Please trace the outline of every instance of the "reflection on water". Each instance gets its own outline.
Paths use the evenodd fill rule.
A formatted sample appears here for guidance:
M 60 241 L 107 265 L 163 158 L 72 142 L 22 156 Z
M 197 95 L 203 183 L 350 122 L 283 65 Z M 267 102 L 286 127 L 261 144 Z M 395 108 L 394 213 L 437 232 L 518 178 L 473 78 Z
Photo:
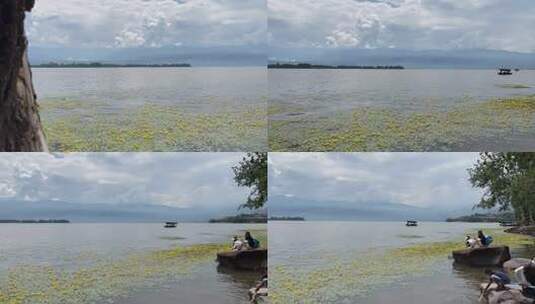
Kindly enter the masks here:
M 218 273 L 215 257 L 216 252 L 229 249 L 231 235 L 242 234 L 244 229 L 259 232 L 265 229 L 265 225 L 215 224 L 185 224 L 174 229 L 165 229 L 162 224 L 1 224 L 0 236 L 0 302 L 15 298 L 28 303 L 124 303 L 136 303 L 137 299 L 149 299 L 153 297 L 167 295 L 171 298 L 183 298 L 182 303 L 197 303 L 216 302 L 220 299 L 222 303 L 246 303 L 248 290 L 261 275 L 257 273 L 243 272 Z
M 466 232 L 482 229 L 494 235 L 496 242 L 503 242 L 513 245 L 512 256 L 530 256 L 535 252 L 532 240 L 519 236 L 501 233 L 495 224 L 445 223 L 421 223 L 419 227 L 405 227 L 404 223 L 382 222 L 306 222 L 302 223 L 280 222 L 269 222 L 270 241 L 269 262 L 270 260 L 271 298 L 274 303 L 296 302 L 303 303 L 478 303 L 479 291 L 479 284 L 487 280 L 483 268 L 474 268 L 453 264 L 451 257 L 451 250 L 463 248 L 464 236 Z

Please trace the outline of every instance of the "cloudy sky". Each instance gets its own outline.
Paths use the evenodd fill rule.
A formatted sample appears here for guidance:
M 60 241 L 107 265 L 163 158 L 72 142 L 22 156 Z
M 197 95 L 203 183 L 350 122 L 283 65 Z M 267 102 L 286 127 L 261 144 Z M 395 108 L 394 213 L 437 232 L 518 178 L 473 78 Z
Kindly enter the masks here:
M 27 19 L 27 30 L 31 43 L 35 46 L 50 46 L 108 48 L 181 46 L 236 46 L 265 44 L 266 26 L 266 16 L 265 1 L 261 0 L 94 0 L 38 0 L 34 9 Z
M 270 45 L 275 47 L 298 48 L 393 48 L 419 50 L 434 49 L 488 49 L 535 53 L 535 40 L 531 33 L 535 25 L 535 3 L 531 0 L 324 0 L 320 1 L 304 0 L 269 0 L 269 28 L 268 33 Z
M 5 201 L 26 201 L 30 202 L 51 201 L 60 201 L 75 204 L 149 204 L 181 208 L 226 208 L 233 209 L 246 200 L 248 189 L 236 187 L 233 181 L 232 167 L 244 156 L 240 153 L 109 153 L 35 154 L 16 153 L 3 155 L 0 159 L 0 205 Z
M 481 192 L 472 188 L 468 181 L 467 169 L 471 167 L 478 157 L 478 153 L 298 153 L 269 153 L 269 189 L 270 197 L 282 196 L 292 199 L 319 201 L 338 201 L 347 202 L 347 205 L 380 202 L 441 209 L 470 209 L 481 198 Z

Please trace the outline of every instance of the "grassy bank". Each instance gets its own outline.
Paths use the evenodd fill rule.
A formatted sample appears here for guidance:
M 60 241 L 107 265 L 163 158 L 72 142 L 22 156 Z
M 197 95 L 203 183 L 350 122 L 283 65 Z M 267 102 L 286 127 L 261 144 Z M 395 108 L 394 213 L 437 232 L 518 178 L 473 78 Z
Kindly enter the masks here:
M 46 100 L 41 102 L 41 116 L 50 149 L 54 151 L 213 151 L 267 151 L 266 110 L 263 104 L 243 106 L 238 109 L 232 107 L 222 108 L 218 112 L 201 113 L 184 112 L 181 107 L 150 103 L 121 110 L 111 110 L 111 104 L 71 100 Z
M 464 247 L 461 235 L 459 241 L 421 243 L 387 250 L 383 252 L 372 251 L 356 256 L 350 260 L 340 260 L 335 257 L 325 257 L 325 263 L 313 270 L 283 266 L 270 266 L 270 298 L 273 303 L 335 303 L 361 296 L 369 295 L 374 289 L 405 280 L 411 275 L 422 276 L 433 274 L 435 263 L 453 263 L 448 258 L 453 250 L 460 249 Z M 514 249 L 526 245 L 533 245 L 533 239 L 527 236 L 505 233 L 500 229 L 485 231 L 492 234 L 496 245 L 507 245 Z M 476 234 L 475 230 L 466 233 Z
M 269 125 L 270 129 L 269 140 L 271 149 L 275 151 L 356 151 L 398 150 L 419 151 L 449 151 L 473 144 L 473 139 L 482 141 L 511 138 L 513 134 L 535 134 L 533 123 L 535 118 L 535 96 L 523 96 L 511 98 L 492 100 L 480 103 L 463 103 L 453 106 L 446 110 L 439 110 L 432 108 L 428 111 L 422 112 L 402 113 L 393 109 L 370 107 L 359 107 L 348 113 L 340 113 L 327 117 L 310 117 L 299 115 L 292 116 L 291 113 L 301 113 L 305 110 L 297 107 L 286 108 L 280 105 L 275 105 L 269 108 L 268 112 L 270 116 L 286 113 L 292 118 L 281 120 L 270 120 Z

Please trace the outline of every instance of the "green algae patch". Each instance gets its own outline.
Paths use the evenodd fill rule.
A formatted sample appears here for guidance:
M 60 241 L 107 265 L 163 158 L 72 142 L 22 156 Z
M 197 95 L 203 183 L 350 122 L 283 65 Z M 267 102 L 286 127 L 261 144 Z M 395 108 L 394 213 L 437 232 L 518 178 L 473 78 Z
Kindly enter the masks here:
M 373 107 L 359 107 L 350 112 L 343 112 L 321 117 L 296 117 L 281 119 L 269 119 L 269 147 L 274 151 L 376 151 L 381 150 L 404 151 L 447 151 L 458 150 L 476 145 L 480 142 L 486 143 L 495 142 L 499 144 L 517 136 L 528 137 L 535 132 L 535 96 L 522 96 L 481 102 L 463 102 L 442 110 L 431 108 L 426 112 L 399 112 L 394 109 Z M 485 146 L 478 149 L 491 148 Z
M 267 130 L 266 107 L 262 104 L 242 106 L 238 109 L 231 107 L 222 107 L 218 111 L 197 113 L 183 110 L 178 106 L 147 103 L 136 107 L 113 108 L 110 104 L 67 100 L 42 101 L 41 108 L 41 116 L 50 150 L 66 152 L 89 151 L 96 152 L 105 151 L 267 151 Z
M 432 275 L 437 268 L 453 262 L 449 258 L 453 250 L 464 249 L 463 238 L 461 234 L 459 241 L 428 242 L 415 244 L 383 251 L 373 250 L 348 259 L 343 259 L 330 256 L 316 268 L 304 270 L 300 267 L 285 265 L 270 265 L 270 299 L 272 303 L 354 303 L 356 298 L 367 296 L 377 289 L 389 284 L 402 283 L 411 276 L 421 276 Z M 513 249 L 528 245 L 534 245 L 534 239 L 528 236 L 504 233 L 501 229 L 489 229 L 484 232 L 493 236 L 494 245 L 507 245 Z M 467 234 L 475 235 L 476 231 L 467 231 Z
M 155 284 L 162 280 L 173 280 L 193 272 L 197 266 L 213 261 L 217 252 L 228 249 L 228 244 L 203 244 L 157 251 L 144 254 L 134 254 L 120 260 L 97 260 L 93 265 L 72 271 L 59 269 L 51 266 L 25 265 L 19 265 L 8 270 L 7 276 L 0 283 L 0 303 L 13 304 L 93 303 L 100 303 L 109 302 L 118 297 L 126 295 L 132 290 L 140 286 L 145 286 L 150 283 Z
M 520 84 L 499 84 L 501 85 L 496 85 L 501 88 L 512 89 L 524 89 L 531 88 L 531 87 L 526 85 Z

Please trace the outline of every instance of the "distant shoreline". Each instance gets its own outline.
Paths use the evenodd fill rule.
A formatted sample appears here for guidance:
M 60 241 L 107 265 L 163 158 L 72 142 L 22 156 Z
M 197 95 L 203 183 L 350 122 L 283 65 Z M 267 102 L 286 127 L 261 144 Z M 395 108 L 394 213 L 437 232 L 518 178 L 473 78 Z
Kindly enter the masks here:
M 220 218 L 212 219 L 209 220 L 209 223 L 267 223 L 267 216 L 262 214 L 239 214 L 241 215 L 232 216 L 228 216 Z
M 298 63 L 294 64 L 286 63 L 280 64 L 282 63 L 276 63 L 274 64 L 268 64 L 268 69 L 358 69 L 391 70 L 401 70 L 405 69 L 404 67 L 399 65 L 387 66 L 383 66 L 379 65 L 375 66 L 345 65 L 318 65 L 306 63 Z
M 11 223 L 22 224 L 33 224 L 52 223 L 70 223 L 70 221 L 69 220 L 59 219 L 48 219 L 46 220 L 42 219 L 38 219 L 36 220 L 0 220 L 0 224 L 7 224 Z
M 303 217 L 278 217 L 274 216 L 267 219 L 270 221 L 305 221 L 305 218 Z
M 112 64 L 96 62 L 90 63 L 58 63 L 53 62 L 49 63 L 41 64 L 30 66 L 33 68 L 143 68 L 147 67 L 154 68 L 188 68 L 192 67 L 191 64 L 184 63 L 166 64 Z

